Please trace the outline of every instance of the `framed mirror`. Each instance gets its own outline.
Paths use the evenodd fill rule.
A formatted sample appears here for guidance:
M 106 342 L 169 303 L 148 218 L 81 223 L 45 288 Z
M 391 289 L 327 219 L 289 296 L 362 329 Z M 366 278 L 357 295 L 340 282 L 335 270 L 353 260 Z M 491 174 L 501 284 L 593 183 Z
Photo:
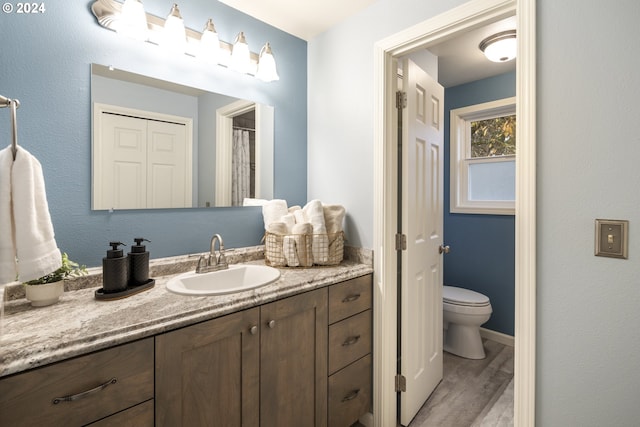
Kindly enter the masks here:
M 252 204 L 251 199 L 273 199 L 274 164 L 273 157 L 274 129 L 274 109 L 270 106 L 221 94 L 209 92 L 93 63 L 91 67 L 92 127 L 92 210 L 178 208 L 240 206 Z

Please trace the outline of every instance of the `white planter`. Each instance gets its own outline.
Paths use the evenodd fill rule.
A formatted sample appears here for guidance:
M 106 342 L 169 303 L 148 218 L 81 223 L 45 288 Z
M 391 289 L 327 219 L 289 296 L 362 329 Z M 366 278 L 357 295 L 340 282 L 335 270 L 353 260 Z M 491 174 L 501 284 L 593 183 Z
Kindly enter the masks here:
M 39 307 L 50 305 L 56 303 L 64 291 L 64 280 L 47 284 L 33 285 L 25 285 L 26 298 L 30 301 L 32 306 Z

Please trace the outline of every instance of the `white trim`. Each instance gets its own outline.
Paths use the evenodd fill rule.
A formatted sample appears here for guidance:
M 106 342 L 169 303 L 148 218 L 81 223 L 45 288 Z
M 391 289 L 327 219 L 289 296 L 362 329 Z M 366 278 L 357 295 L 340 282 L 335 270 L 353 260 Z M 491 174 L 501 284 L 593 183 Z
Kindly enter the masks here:
M 514 347 L 514 337 L 510 335 L 487 329 L 480 327 L 480 333 L 481 337 L 485 338 L 490 340 L 507 346 Z
M 374 385 L 373 401 L 374 425 L 380 427 L 397 425 L 395 382 L 397 346 L 396 341 L 396 314 L 397 305 L 396 254 L 393 243 L 395 233 L 397 197 L 396 174 L 397 155 L 391 142 L 394 141 L 391 81 L 396 78 L 392 58 L 423 48 L 462 32 L 475 28 L 486 22 L 510 16 L 516 11 L 518 32 L 518 52 L 516 86 L 516 110 L 519 122 L 517 129 L 518 150 L 516 180 L 516 292 L 514 425 L 520 427 L 535 426 L 535 279 L 536 219 L 535 176 L 536 77 L 535 70 L 535 16 L 536 0 L 473 0 L 460 6 L 376 43 L 374 49 L 374 250 Z
M 471 158 L 470 145 L 471 141 L 470 122 L 515 114 L 516 108 L 516 96 L 450 110 L 450 213 L 509 215 L 515 215 L 515 201 L 503 200 L 470 200 L 469 195 L 469 166 L 474 163 L 513 161 L 516 156 L 501 156 L 482 158 Z
M 232 206 L 232 155 L 233 133 L 233 117 L 240 115 L 255 108 L 255 103 L 250 101 L 242 100 L 238 100 L 216 110 L 216 151 L 215 196 L 215 206 Z

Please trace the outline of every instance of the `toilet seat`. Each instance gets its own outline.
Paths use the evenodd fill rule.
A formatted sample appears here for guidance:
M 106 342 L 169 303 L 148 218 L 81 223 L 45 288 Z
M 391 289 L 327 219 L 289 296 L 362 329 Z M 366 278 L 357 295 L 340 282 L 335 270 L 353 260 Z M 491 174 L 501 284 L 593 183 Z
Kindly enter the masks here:
M 443 302 L 451 305 L 467 307 L 485 307 L 490 305 L 490 301 L 488 297 L 480 293 L 467 289 L 451 286 L 443 286 Z

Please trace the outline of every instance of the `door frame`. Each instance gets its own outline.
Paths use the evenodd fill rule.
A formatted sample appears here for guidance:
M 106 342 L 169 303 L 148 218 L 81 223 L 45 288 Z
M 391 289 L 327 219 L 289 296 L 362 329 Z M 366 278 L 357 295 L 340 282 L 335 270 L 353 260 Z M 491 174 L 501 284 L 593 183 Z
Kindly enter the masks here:
M 397 425 L 397 413 L 395 385 L 397 348 L 397 257 L 395 247 L 398 196 L 397 187 L 397 150 L 395 143 L 393 112 L 395 96 L 392 81 L 397 74 L 393 66 L 394 58 L 425 48 L 491 21 L 516 14 L 518 33 L 518 55 L 516 67 L 516 99 L 518 154 L 516 159 L 515 338 L 514 426 L 535 426 L 535 413 L 536 251 L 536 51 L 535 36 L 536 0 L 473 0 L 377 42 L 374 47 L 374 251 L 374 382 L 373 404 L 374 426 L 380 427 Z

